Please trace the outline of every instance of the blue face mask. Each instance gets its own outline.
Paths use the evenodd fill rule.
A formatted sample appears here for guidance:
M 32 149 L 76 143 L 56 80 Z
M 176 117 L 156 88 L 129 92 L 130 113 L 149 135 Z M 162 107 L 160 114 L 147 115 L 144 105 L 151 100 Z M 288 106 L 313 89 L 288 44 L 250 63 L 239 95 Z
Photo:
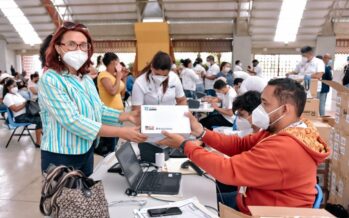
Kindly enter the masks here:
M 333 65 L 333 61 L 331 60 L 330 59 L 327 65 L 332 66 Z

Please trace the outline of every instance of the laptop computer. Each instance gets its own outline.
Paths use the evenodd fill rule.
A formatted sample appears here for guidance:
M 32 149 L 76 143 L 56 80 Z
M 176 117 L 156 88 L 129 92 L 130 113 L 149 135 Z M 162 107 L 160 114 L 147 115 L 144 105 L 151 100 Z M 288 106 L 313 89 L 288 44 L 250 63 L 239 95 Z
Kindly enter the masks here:
M 181 173 L 174 173 L 158 172 L 154 171 L 150 172 L 143 172 L 143 171 L 135 154 L 130 142 L 125 142 L 115 153 L 116 157 L 123 171 L 131 190 L 137 194 L 154 194 L 173 195 L 177 195 L 179 192 L 181 177 Z

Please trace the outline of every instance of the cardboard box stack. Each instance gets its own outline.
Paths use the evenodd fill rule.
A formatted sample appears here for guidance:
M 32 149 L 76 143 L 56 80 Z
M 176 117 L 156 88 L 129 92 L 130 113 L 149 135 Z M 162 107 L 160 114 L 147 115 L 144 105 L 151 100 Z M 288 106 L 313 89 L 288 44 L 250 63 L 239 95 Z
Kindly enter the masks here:
M 349 116 L 348 112 L 349 108 L 349 90 L 340 84 L 336 82 L 332 81 L 325 81 L 324 83 L 328 85 L 337 91 L 335 122 L 334 128 L 330 132 L 329 143 L 332 148 L 332 152 L 330 164 L 330 180 L 328 186 L 330 191 L 329 196 L 329 203 L 337 204 L 341 204 L 345 208 L 349 208 Z

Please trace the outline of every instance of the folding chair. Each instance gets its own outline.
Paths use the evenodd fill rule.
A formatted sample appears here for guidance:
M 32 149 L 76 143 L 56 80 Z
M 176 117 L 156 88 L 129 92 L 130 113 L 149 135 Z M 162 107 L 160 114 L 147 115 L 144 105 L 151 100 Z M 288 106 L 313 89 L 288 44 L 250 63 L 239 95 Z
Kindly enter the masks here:
M 18 141 L 19 141 L 22 136 L 30 136 L 31 139 L 34 145 L 35 145 L 35 142 L 31 134 L 30 133 L 28 126 L 32 125 L 32 123 L 16 123 L 14 119 L 12 111 L 8 108 L 7 110 L 7 114 L 8 128 L 13 131 L 6 145 L 6 149 L 8 147 L 14 135 L 15 136 L 19 136 Z M 21 133 L 20 134 L 16 133 L 16 131 L 19 127 L 23 127 L 23 129 Z M 28 133 L 24 133 L 25 129 Z

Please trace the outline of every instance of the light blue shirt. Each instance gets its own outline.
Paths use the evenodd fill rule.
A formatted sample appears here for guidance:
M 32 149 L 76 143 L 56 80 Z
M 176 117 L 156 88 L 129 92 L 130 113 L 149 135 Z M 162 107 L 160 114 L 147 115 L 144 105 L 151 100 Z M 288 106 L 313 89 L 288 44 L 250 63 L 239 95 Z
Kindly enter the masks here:
M 41 149 L 46 151 L 63 154 L 84 154 L 90 149 L 100 130 L 102 124 L 118 126 L 123 124 L 119 120 L 120 111 L 106 107 L 101 101 L 98 94 L 92 79 L 87 74 L 80 80 L 77 76 L 64 72 L 60 74 L 49 68 L 39 80 L 38 96 L 41 113 L 40 111 L 43 127 L 43 137 L 41 145 Z

